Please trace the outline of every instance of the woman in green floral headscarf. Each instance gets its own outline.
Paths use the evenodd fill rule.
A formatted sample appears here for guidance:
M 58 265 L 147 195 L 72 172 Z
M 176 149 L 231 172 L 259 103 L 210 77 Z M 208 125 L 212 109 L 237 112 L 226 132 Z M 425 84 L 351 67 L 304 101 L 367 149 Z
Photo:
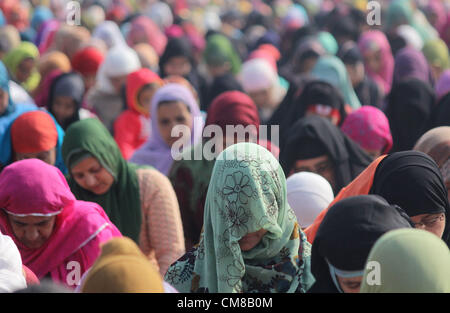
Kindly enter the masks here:
M 184 247 L 184 240 L 180 213 L 175 193 L 168 179 L 154 168 L 142 167 L 127 162 L 122 156 L 117 144 L 102 123 L 96 119 L 85 119 L 74 123 L 67 129 L 62 147 L 62 155 L 70 174 L 68 181 L 71 190 L 78 200 L 96 202 L 103 208 L 108 216 L 121 232 L 125 236 L 129 237 L 138 243 L 143 252 L 159 267 L 160 272 L 163 276 L 169 265 L 185 252 Z
M 19 46 L 9 51 L 4 58 L 3 61 L 6 66 L 7 67 L 12 79 L 21 85 L 29 92 L 34 91 L 37 87 L 40 81 L 40 75 L 36 68 L 36 63 L 39 57 L 39 52 L 36 46 L 29 42 L 22 42 Z
M 239 73 L 241 68 L 241 61 L 240 57 L 236 51 L 228 38 L 223 35 L 219 34 L 215 34 L 210 36 L 207 40 L 207 44 L 204 53 L 204 57 L 205 61 L 209 68 L 217 69 L 221 67 L 228 66 L 231 72 L 235 75 Z
M 179 292 L 305 292 L 314 282 L 310 269 L 310 247 L 305 236 L 299 227 L 295 216 L 287 201 L 286 183 L 284 173 L 275 157 L 266 149 L 254 143 L 240 143 L 229 147 L 220 154 L 215 163 L 205 204 L 204 227 L 199 244 L 172 265 L 166 273 L 165 280 L 174 286 Z
M 450 252 L 445 242 L 435 235 L 424 230 L 418 229 L 399 229 L 387 233 L 380 238 L 372 248 L 368 258 L 367 264 L 369 265 L 365 271 L 360 292 L 363 293 L 450 293 Z M 378 262 L 379 269 L 373 267 L 368 262 Z M 378 269 L 378 273 L 374 271 Z
M 331 84 L 341 91 L 342 94 L 347 105 L 348 105 L 354 110 L 360 108 L 361 104 L 351 84 L 348 73 L 342 61 L 338 57 L 331 55 L 324 55 L 319 58 L 312 71 L 311 75 L 318 79 L 325 81 Z
M 444 71 L 450 66 L 450 61 L 449 52 L 448 48 L 446 44 L 442 39 L 437 38 L 427 41 L 422 49 L 422 51 L 426 58 L 430 66 L 433 76 L 434 81 L 437 82 L 441 76 Z

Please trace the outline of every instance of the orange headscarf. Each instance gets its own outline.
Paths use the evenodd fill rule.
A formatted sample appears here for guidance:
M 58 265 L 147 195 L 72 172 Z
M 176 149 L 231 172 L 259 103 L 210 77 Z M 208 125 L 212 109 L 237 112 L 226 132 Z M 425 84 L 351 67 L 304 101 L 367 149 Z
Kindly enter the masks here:
M 336 203 L 341 200 L 347 198 L 354 196 L 361 195 L 367 195 L 372 187 L 375 173 L 379 163 L 388 155 L 384 155 L 379 157 L 375 160 L 363 171 L 348 185 L 342 189 L 336 197 L 330 204 L 327 209 L 323 210 L 317 217 L 313 223 L 309 227 L 305 229 L 305 233 L 309 242 L 312 244 L 315 238 L 317 232 L 321 223 L 329 209 Z

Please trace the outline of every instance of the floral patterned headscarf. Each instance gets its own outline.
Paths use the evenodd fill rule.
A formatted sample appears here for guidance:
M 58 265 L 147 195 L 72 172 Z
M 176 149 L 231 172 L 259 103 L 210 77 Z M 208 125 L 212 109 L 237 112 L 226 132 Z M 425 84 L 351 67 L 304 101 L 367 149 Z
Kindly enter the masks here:
M 287 201 L 286 180 L 282 169 L 277 161 L 269 151 L 256 144 L 250 143 L 239 143 L 228 148 L 221 153 L 215 163 L 205 204 L 204 225 L 199 244 L 172 265 L 166 274 L 165 280 L 181 292 L 304 292 L 314 283 L 310 270 L 310 246 L 299 227 L 294 213 Z M 242 251 L 238 241 L 247 234 L 255 232 L 264 228 L 267 232 L 255 247 L 247 251 Z

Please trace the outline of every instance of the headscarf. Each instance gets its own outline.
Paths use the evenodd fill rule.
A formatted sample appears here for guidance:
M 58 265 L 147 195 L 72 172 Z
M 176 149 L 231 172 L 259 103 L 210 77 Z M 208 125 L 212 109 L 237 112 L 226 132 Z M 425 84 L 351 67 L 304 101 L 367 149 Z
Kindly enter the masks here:
M 361 104 L 354 91 L 352 86 L 346 69 L 344 65 L 340 59 L 335 56 L 326 55 L 321 57 L 320 57 L 313 69 L 311 75 L 318 79 L 323 80 L 330 83 L 342 92 L 345 102 L 349 105 L 354 109 L 360 108 Z
M 24 4 L 19 1 L 15 0 L 3 0 L 0 4 L 0 9 L 3 13 L 5 18 L 6 18 L 7 24 L 13 25 L 16 28 L 21 32 L 25 31 L 29 24 L 29 13 Z
M 10 91 L 9 82 L 9 76 L 8 71 L 6 67 L 2 61 L 0 59 L 0 89 L 8 93 L 8 105 L 5 111 L 1 114 L 0 113 L 0 117 L 4 117 L 11 114 L 16 108 L 16 106 L 12 99 Z M 3 132 L 4 130 L 2 127 L 0 130 Z
M 193 68 L 190 72 L 194 71 L 194 65 L 195 67 L 194 61 L 192 47 L 187 39 L 183 37 L 178 38 L 171 38 L 168 42 L 163 53 L 160 58 L 159 63 L 160 76 L 163 78 L 168 75 L 164 71 L 164 66 L 171 58 L 176 57 L 183 57 L 187 58 Z
M 79 50 L 73 57 L 71 61 L 72 65 L 74 71 L 78 72 L 83 75 L 95 75 L 100 67 L 100 66 L 103 61 L 105 57 L 101 51 L 93 47 L 86 47 L 86 48 Z
M 48 50 L 55 50 L 60 51 L 66 54 L 70 60 L 72 59 L 75 53 L 82 47 L 90 41 L 91 35 L 88 29 L 82 26 L 74 26 L 62 24 L 56 32 L 54 36 L 53 40 Z
M 127 44 L 118 26 L 115 22 L 111 21 L 104 21 L 96 27 L 92 33 L 92 38 L 98 38 L 102 40 L 106 43 L 108 50 L 116 46 L 125 45 Z
M 450 126 L 442 126 L 431 129 L 421 136 L 414 146 L 413 150 L 420 151 L 429 155 L 436 163 L 440 168 L 447 162 L 450 156 Z M 450 179 L 448 176 L 447 179 Z
M 138 56 L 143 67 L 147 68 L 151 70 L 156 73 L 160 72 L 159 71 L 159 57 L 155 50 L 151 45 L 144 43 L 138 43 L 140 44 L 136 44 L 133 48 L 136 52 Z
M 117 94 L 113 86 L 110 81 L 110 77 L 126 75 L 137 70 L 141 67 L 139 59 L 135 51 L 125 45 L 118 45 L 110 49 L 105 57 L 98 70 L 97 75 L 97 86 L 99 90 L 105 93 L 112 94 Z
M 17 247 L 11 237 L 4 235 L 0 231 L 0 293 L 14 292 L 14 291 L 26 288 L 27 284 L 24 275 L 22 271 L 22 261 L 20 253 Z
M 270 63 L 262 59 L 257 58 L 244 62 L 240 76 L 242 85 L 244 90 L 248 93 L 279 87 L 279 82 L 277 73 L 270 64 Z
M 2 27 L 6 24 L 6 20 L 2 11 L 0 9 L 0 27 Z
M 145 13 L 148 18 L 149 18 L 157 24 L 159 28 L 163 31 L 167 28 L 172 25 L 174 19 L 171 8 L 170 7 L 167 3 L 163 2 L 156 2 L 151 5 L 148 8 Z
M 442 97 L 436 105 L 433 112 L 433 115 L 431 127 L 446 126 L 450 125 L 450 93 L 448 93 Z
M 304 26 L 309 24 L 309 18 L 307 12 L 303 6 L 299 4 L 292 4 L 287 10 L 287 14 L 283 16 L 281 20 L 281 26 L 284 31 L 298 29 Z
M 348 115 L 341 127 L 342 132 L 361 146 L 364 150 L 379 150 L 383 154 L 388 153 L 392 147 L 393 141 L 388 120 L 385 114 L 377 108 L 370 106 L 364 106 Z
M 41 77 L 41 81 L 45 79 L 48 74 L 52 71 L 58 69 L 65 73 L 71 71 L 71 64 L 69 58 L 63 53 L 59 51 L 52 51 L 42 55 L 39 60 L 38 65 L 38 69 Z
M 431 74 L 429 66 L 425 57 L 423 53 L 411 47 L 406 47 L 398 51 L 395 57 L 395 61 L 393 77 L 393 82 L 394 84 L 406 79 L 410 78 L 414 78 L 419 79 L 425 82 L 431 82 Z
M 56 33 L 61 26 L 61 22 L 59 20 L 55 19 L 51 19 L 42 23 L 34 41 L 39 50 L 40 53 L 43 54 L 48 50 L 53 42 Z
M 81 288 L 81 292 L 86 293 L 163 293 L 164 291 L 162 278 L 160 277 L 159 273 L 135 243 L 127 237 L 115 238 L 102 245 L 100 255 L 89 271 L 82 284 Z
M 248 143 L 238 143 L 221 152 L 215 163 L 206 199 L 204 219 L 204 229 L 198 245 L 172 265 L 166 273 L 165 280 L 181 292 L 301 292 L 305 292 L 311 283 L 309 274 L 308 261 L 310 247 L 298 226 L 295 215 L 287 201 L 286 184 L 283 172 L 277 161 L 270 152 L 256 144 Z M 255 232 L 263 228 L 267 231 L 259 244 L 249 251 L 241 251 L 238 241 L 248 233 Z
M 299 225 L 302 229 L 307 227 L 312 224 L 315 219 L 320 212 L 328 207 L 329 204 L 333 201 L 334 197 L 333 191 L 331 186 L 327 180 L 318 174 L 307 172 L 300 172 L 294 174 L 287 178 L 286 182 L 287 186 L 287 197 L 289 204 L 296 214 Z
M 426 42 L 422 50 L 429 64 L 442 70 L 448 69 L 450 65 L 450 59 L 448 47 L 444 41 L 438 38 L 434 39 Z
M 214 78 L 214 79 L 211 85 L 208 89 L 208 93 L 206 98 L 205 105 L 202 109 L 207 110 L 216 97 L 217 97 L 223 93 L 229 91 L 237 91 L 244 92 L 242 85 L 234 75 L 230 73 L 225 74 Z
M 377 240 L 385 233 L 395 229 L 412 227 L 410 220 L 403 210 L 397 206 L 392 205 L 380 196 L 372 195 L 362 195 L 345 199 L 338 202 L 331 207 L 322 222 L 317 233 L 312 249 L 311 269 L 316 281 L 308 292 L 326 292 L 330 293 L 343 292 L 337 280 L 336 275 L 343 277 L 352 277 L 363 276 L 366 261 L 371 249 Z
M 127 76 L 126 89 L 126 95 L 128 108 L 133 111 L 146 116 L 146 117 L 150 117 L 150 112 L 140 104 L 139 105 L 138 99 L 139 93 L 142 87 L 146 85 L 155 83 L 161 86 L 163 83 L 162 79 L 155 73 L 150 70 L 146 68 L 143 68 L 131 73 Z
M 0 175 L 0 207 L 4 209 L 0 214 L 0 227 L 3 233 L 12 237 L 20 251 L 24 265 L 28 267 L 41 279 L 62 264 L 71 255 L 95 237 L 100 231 L 106 227 L 112 228 L 118 236 L 120 234 L 108 218 L 100 206 L 94 203 L 78 201 L 71 192 L 64 176 L 58 169 L 37 159 L 29 159 L 16 162 L 5 168 Z M 8 220 L 7 214 L 22 216 L 56 216 L 55 225 L 51 235 L 42 247 L 35 249 L 28 248 L 16 238 Z M 92 264 L 81 264 L 82 268 L 88 268 Z
M 136 44 L 144 42 L 150 44 L 155 50 L 160 57 L 165 50 L 167 43 L 167 38 L 154 21 L 149 18 L 145 16 L 139 16 L 131 21 L 131 27 L 127 35 L 127 41 L 128 45 L 133 46 Z
M 82 156 L 88 153 L 97 159 L 100 164 L 115 178 L 112 187 L 105 194 L 97 195 L 79 186 L 71 175 L 68 180 L 69 186 L 76 197 L 80 200 L 89 201 L 98 203 L 121 232 L 125 236 L 129 237 L 138 243 L 140 233 L 142 220 L 141 213 L 140 192 L 138 180 L 136 172 L 137 166 L 125 161 L 116 143 L 108 131 L 99 120 L 90 118 L 74 122 L 67 130 L 62 148 L 62 155 L 70 175 L 73 164 Z
M 236 51 L 229 39 L 223 35 L 219 34 L 215 34 L 208 37 L 206 47 L 203 55 L 206 63 L 212 65 L 222 65 L 227 62 L 229 62 L 231 66 L 231 73 L 235 74 L 239 73 L 241 69 L 241 60 L 239 55 Z
M 307 159 L 327 155 L 332 163 L 334 168 L 335 178 L 335 195 L 362 171 L 368 166 L 371 160 L 369 156 L 354 142 L 341 132 L 341 130 L 326 119 L 318 116 L 312 115 L 303 118 L 299 120 L 289 129 L 287 138 L 285 144 L 281 147 L 280 162 L 284 170 L 286 176 L 289 174 L 296 160 L 303 159 Z
M 430 121 L 435 99 L 434 92 L 431 87 L 427 83 L 417 79 L 411 78 L 412 79 L 404 80 L 394 86 L 388 98 L 387 105 L 385 112 L 389 122 L 393 140 L 393 145 L 392 152 L 412 149 L 415 143 L 419 138 L 423 134 L 430 128 Z
M 441 99 L 450 92 L 450 69 L 446 69 L 442 74 L 437 82 L 435 86 L 436 98 L 439 101 Z
M 10 25 L 6 25 L 1 27 L 0 28 L 0 51 L 3 52 L 8 53 L 10 50 L 14 49 L 19 46 L 21 42 L 20 35 L 16 28 L 14 26 Z
M 179 101 L 185 104 L 188 108 L 192 117 L 191 134 L 190 145 L 194 145 L 201 140 L 203 127 L 203 121 L 198 104 L 191 92 L 186 87 L 179 84 L 167 84 L 157 90 L 152 99 L 151 108 L 151 135 L 148 141 L 134 153 L 129 161 L 138 164 L 147 164 L 153 166 L 165 175 L 168 175 L 171 166 L 173 162 L 173 158 L 171 149 L 160 135 L 158 123 L 158 113 L 159 103 L 167 101 Z
M 35 92 L 34 99 L 33 99 L 35 103 L 38 107 L 45 107 L 47 106 L 51 88 L 53 82 L 56 78 L 64 73 L 62 71 L 58 69 L 54 69 L 47 74 L 43 80 L 41 80 L 40 85 L 36 91 Z
M 447 12 L 446 4 L 439 0 L 430 0 L 424 9 L 426 15 L 432 14 L 436 15 L 436 19 L 434 24 L 431 25 L 440 33 L 443 31 L 445 24 L 446 23 L 448 14 L 446 14 Z
M 332 34 L 328 32 L 324 31 L 322 31 L 317 34 L 317 38 L 319 42 L 320 42 L 327 53 L 331 55 L 335 55 L 338 51 L 338 44 L 336 40 Z
M 54 101 L 57 96 L 63 96 L 70 97 L 75 104 L 75 110 L 73 115 L 61 123 L 62 128 L 66 130 L 69 125 L 76 121 L 80 120 L 79 111 L 81 109 L 85 91 L 84 82 L 82 78 L 79 74 L 74 72 L 62 74 L 55 79 L 52 84 L 49 97 L 49 101 L 47 107 L 50 113 L 54 115 Z
M 450 262 L 450 253 L 448 248 L 445 243 L 434 235 L 426 231 L 418 229 L 400 229 L 389 232 L 381 237 L 372 248 L 368 257 L 367 262 L 378 262 L 381 284 L 375 284 L 371 285 L 367 283 L 368 275 L 370 275 L 370 271 L 366 269 L 362 282 L 360 293 L 450 293 L 450 270 L 448 265 Z
M 9 51 L 3 59 L 4 64 L 8 69 L 12 79 L 16 79 L 15 75 L 16 75 L 20 63 L 26 59 L 30 58 L 37 61 L 39 57 L 39 52 L 35 45 L 29 42 L 23 42 L 16 48 Z M 38 71 L 34 68 L 29 78 L 25 82 L 21 82 L 21 84 L 26 90 L 30 92 L 34 90 L 38 86 L 40 79 L 40 75 Z
M 39 31 L 39 29 L 43 22 L 44 22 L 53 18 L 53 14 L 51 10 L 47 7 L 42 5 L 38 5 L 40 6 L 35 7 L 33 13 L 30 23 L 30 25 L 35 31 Z
M 416 50 L 421 51 L 423 47 L 424 43 L 419 33 L 412 26 L 405 24 L 404 25 L 400 25 L 397 29 L 396 33 L 399 36 L 404 40 L 406 45 L 416 49 Z
M 392 78 L 394 67 L 394 60 L 389 43 L 384 33 L 378 30 L 370 30 L 363 33 L 362 34 L 358 42 L 358 46 L 363 55 L 369 52 L 379 51 L 381 58 L 380 62 L 381 64 L 379 72 L 374 72 L 369 68 L 367 62 L 365 66 L 368 76 L 372 78 L 379 86 L 383 90 L 384 94 L 388 94 L 390 91 L 392 83 Z

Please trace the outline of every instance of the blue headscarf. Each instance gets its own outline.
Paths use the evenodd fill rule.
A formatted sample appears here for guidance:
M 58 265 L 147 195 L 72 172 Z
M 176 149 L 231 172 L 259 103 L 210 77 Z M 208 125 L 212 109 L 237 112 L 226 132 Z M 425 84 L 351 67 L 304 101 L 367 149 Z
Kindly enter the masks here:
M 1 9 L 0 10 L 0 27 L 4 26 L 6 25 L 6 21 L 3 13 Z
M 30 22 L 31 28 L 33 28 L 36 32 L 39 31 L 39 27 L 43 24 L 42 23 L 53 18 L 53 14 L 52 11 L 48 8 L 44 6 L 37 6 L 34 11 Z

